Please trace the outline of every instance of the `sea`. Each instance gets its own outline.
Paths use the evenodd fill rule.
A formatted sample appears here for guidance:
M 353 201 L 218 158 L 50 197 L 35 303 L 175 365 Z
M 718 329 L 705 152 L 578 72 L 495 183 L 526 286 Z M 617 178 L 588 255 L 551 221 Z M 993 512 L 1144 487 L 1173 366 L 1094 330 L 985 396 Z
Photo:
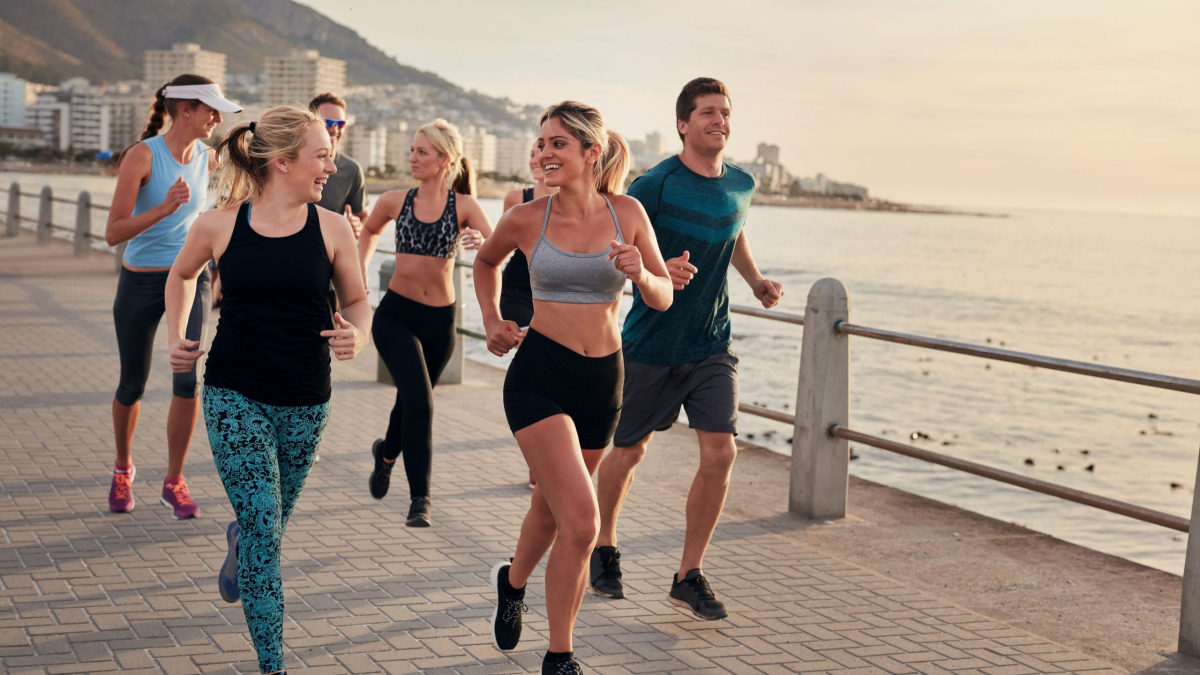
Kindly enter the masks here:
M 748 237 L 761 270 L 786 289 L 778 309 L 803 314 L 808 291 L 819 278 L 836 277 L 850 291 L 851 322 L 861 325 L 1200 380 L 1200 277 L 1192 268 L 1200 258 L 1200 218 L 988 208 L 972 208 L 1007 218 L 753 206 L 747 222 Z M 850 428 L 1189 518 L 1200 453 L 1200 399 L 1192 395 L 852 337 Z M 853 475 L 1009 522 L 1175 574 L 1183 571 L 1186 534 L 853 443 Z M 734 314 L 732 349 L 740 355 L 741 400 L 791 413 L 796 398 L 802 327 Z M 18 180 L 31 193 L 49 184 L 58 196 L 71 197 L 86 188 L 96 203 L 108 203 L 115 182 L 112 178 L 0 172 L 1 186 Z M 738 425 L 742 438 L 782 454 L 790 454 L 789 426 L 743 414 Z M 728 275 L 732 303 L 756 304 L 747 284 L 731 269 L 699 272 Z M 507 361 L 490 355 L 478 341 L 467 340 L 469 358 L 504 368 Z M 480 328 L 480 312 L 469 287 L 465 292 L 467 325 Z M 58 205 L 54 222 L 74 223 L 74 207 Z M 481 201 L 494 223 L 501 214 L 500 200 Z M 36 215 L 36 199 L 24 199 L 23 215 Z M 371 279 L 376 280 L 383 252 L 373 261 Z

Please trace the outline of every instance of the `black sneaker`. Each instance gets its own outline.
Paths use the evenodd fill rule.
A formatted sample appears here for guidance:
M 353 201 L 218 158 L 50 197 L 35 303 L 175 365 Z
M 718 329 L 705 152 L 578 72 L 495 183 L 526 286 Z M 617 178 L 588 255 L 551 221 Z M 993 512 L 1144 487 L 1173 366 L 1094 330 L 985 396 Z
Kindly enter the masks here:
M 525 589 L 513 589 L 507 580 L 511 562 L 499 562 L 492 568 L 490 579 L 498 597 L 492 620 L 492 632 L 495 646 L 502 651 L 512 650 L 518 645 L 522 628 L 522 613 L 528 609 L 524 603 Z
M 382 456 L 384 439 L 377 439 L 372 446 L 372 453 L 374 460 L 374 467 L 369 480 L 369 487 L 371 495 L 376 499 L 381 499 L 387 494 L 390 484 L 391 473 L 396 462 L 389 463 L 385 462 Z
M 699 569 L 693 569 L 687 573 L 681 582 L 678 578 L 678 574 L 674 575 L 672 586 L 669 595 L 669 600 L 674 604 L 688 609 L 698 618 L 708 620 L 722 619 L 727 617 L 727 613 L 723 604 L 716 599 L 706 579 L 701 573 Z
M 622 574 L 619 566 L 620 554 L 616 547 L 606 546 L 594 548 L 590 558 L 590 572 L 589 577 L 591 590 L 596 596 L 618 599 L 625 598 L 623 584 L 621 580 Z
M 548 652 L 544 658 L 541 671 L 542 675 L 582 675 L 583 672 L 581 667 L 571 654 L 553 656 Z
M 410 527 L 431 527 L 431 503 L 429 497 L 415 497 L 412 500 L 407 519 L 406 525 Z

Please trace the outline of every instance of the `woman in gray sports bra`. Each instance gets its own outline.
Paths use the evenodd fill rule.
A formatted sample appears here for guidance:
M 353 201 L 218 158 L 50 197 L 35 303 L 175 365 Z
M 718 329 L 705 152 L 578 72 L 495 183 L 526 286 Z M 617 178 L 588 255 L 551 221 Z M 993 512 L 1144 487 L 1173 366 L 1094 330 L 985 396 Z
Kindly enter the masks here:
M 537 483 L 512 561 L 496 564 L 491 575 L 498 597 L 492 633 L 498 649 L 512 650 L 519 642 L 525 583 L 553 543 L 555 550 L 546 571 L 546 596 L 550 627 L 550 648 L 543 663 L 543 673 L 578 673 L 572 654 L 572 628 L 581 603 L 587 562 L 597 535 L 598 507 L 590 476 L 612 438 L 621 405 L 623 366 L 617 322 L 621 295 L 628 279 L 652 309 L 664 310 L 671 305 L 673 288 L 648 219 L 639 202 L 621 194 L 629 163 L 629 148 L 618 134 L 606 130 L 598 110 L 570 101 L 548 108 L 541 118 L 539 157 L 547 187 L 559 187 L 559 193 L 513 207 L 502 218 L 494 234 L 483 245 L 475 259 L 475 286 L 481 305 L 490 351 L 500 356 L 519 346 L 505 379 L 504 398 L 507 419 Z M 535 310 L 529 330 L 500 318 L 500 263 L 517 248 L 528 256 L 530 284 Z

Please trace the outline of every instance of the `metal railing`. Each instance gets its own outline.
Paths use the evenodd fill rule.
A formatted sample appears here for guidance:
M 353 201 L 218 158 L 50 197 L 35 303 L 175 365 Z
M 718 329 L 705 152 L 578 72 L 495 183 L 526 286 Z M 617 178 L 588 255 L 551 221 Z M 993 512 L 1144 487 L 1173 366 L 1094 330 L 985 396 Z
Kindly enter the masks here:
M 10 237 L 17 236 L 22 222 L 32 224 L 37 233 L 37 243 L 43 245 L 50 244 L 55 230 L 73 233 L 75 257 L 88 257 L 93 249 L 93 240 L 104 240 L 104 234 L 92 232 L 92 211 L 110 211 L 110 205 L 93 204 L 88 190 L 80 191 L 75 199 L 55 197 L 51 186 L 43 186 L 39 193 L 22 192 L 19 182 L 13 182 L 9 187 L 6 220 L 6 235 Z M 72 227 L 53 222 L 53 207 L 55 203 L 76 206 L 75 223 Z M 21 215 L 21 198 L 35 198 L 39 200 L 38 217 L 34 219 Z M 126 242 L 110 249 L 116 256 L 115 265 L 119 272 Z

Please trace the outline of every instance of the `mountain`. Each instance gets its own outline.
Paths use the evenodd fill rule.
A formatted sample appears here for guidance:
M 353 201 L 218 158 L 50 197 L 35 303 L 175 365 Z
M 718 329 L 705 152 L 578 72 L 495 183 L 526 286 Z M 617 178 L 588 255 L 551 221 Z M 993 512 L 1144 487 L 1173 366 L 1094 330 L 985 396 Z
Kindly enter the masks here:
M 99 83 L 141 78 L 143 71 L 143 50 L 168 49 L 176 42 L 196 42 L 207 50 L 226 54 L 229 74 L 261 73 L 266 56 L 285 54 L 294 49 L 316 49 L 324 56 L 346 60 L 348 84 L 424 84 L 470 99 L 480 111 L 500 120 L 513 121 L 504 101 L 462 89 L 435 74 L 398 63 L 351 30 L 292 0 L 5 0 L 0 3 L 0 71 L 12 72 L 30 81 L 53 84 L 77 75 Z

